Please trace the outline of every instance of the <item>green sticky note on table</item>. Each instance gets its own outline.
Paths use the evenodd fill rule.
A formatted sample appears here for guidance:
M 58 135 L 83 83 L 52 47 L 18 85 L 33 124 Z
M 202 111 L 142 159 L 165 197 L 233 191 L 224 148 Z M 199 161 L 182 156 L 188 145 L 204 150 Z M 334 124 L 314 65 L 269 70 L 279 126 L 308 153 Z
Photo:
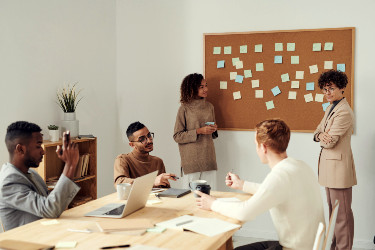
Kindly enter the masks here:
M 313 51 L 321 51 L 321 43 L 313 43 Z
M 283 43 L 275 43 L 275 51 L 283 51 Z
M 255 44 L 255 48 L 254 51 L 258 53 L 262 52 L 262 44 L 257 44 L 256 46 Z
M 270 101 L 266 102 L 267 111 L 268 110 L 275 108 L 273 101 Z
M 241 46 L 240 47 L 240 53 L 247 53 L 247 45 L 243 45 Z
M 244 77 L 247 78 L 252 77 L 252 71 L 250 70 L 244 70 Z
M 152 228 L 148 228 L 146 231 L 148 232 L 161 233 L 165 231 L 166 229 L 167 228 L 163 227 L 156 226 Z
M 290 74 L 286 73 L 281 75 L 282 82 L 286 82 L 290 80 L 289 75 Z
M 232 47 L 230 46 L 225 46 L 224 49 L 224 54 L 231 54 L 232 52 Z
M 291 64 L 299 64 L 299 56 L 291 56 Z
M 256 63 L 256 71 L 264 71 L 264 68 L 263 63 Z
M 295 43 L 287 43 L 287 51 L 295 51 Z
M 221 47 L 214 47 L 213 50 L 213 54 L 221 54 Z
M 326 42 L 324 46 L 324 50 L 331 51 L 333 50 L 333 42 Z
M 62 241 L 58 242 L 55 246 L 55 248 L 75 248 L 77 244 L 77 242 L 75 241 Z

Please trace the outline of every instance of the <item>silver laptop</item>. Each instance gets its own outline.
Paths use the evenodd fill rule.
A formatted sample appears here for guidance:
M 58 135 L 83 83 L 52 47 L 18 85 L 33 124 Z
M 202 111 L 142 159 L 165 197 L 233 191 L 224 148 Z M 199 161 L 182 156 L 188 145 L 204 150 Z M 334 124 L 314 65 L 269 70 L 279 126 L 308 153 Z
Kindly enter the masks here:
M 111 203 L 104 206 L 100 208 L 85 214 L 85 216 L 98 217 L 122 218 L 144 207 L 145 207 L 147 201 L 157 175 L 157 171 L 148 174 L 137 178 L 134 181 L 126 204 Z

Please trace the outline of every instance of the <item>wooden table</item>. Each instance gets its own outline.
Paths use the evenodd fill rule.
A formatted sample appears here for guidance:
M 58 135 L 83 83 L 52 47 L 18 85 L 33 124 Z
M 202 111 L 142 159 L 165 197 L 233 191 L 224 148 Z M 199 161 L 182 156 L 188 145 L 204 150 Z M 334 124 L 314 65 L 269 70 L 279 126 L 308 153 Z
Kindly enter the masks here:
M 162 233 L 154 233 L 148 232 L 141 235 L 134 236 L 121 233 L 113 234 L 109 234 L 98 232 L 88 233 L 70 232 L 66 230 L 69 228 L 75 228 L 104 220 L 123 220 L 125 224 L 127 219 L 145 218 L 149 220 L 153 223 L 157 223 L 187 214 L 201 217 L 216 218 L 222 219 L 231 223 L 242 224 L 240 221 L 226 217 L 214 212 L 200 209 L 196 207 L 195 199 L 192 193 L 180 198 L 161 198 L 162 203 L 152 205 L 148 205 L 144 208 L 122 219 L 99 218 L 93 217 L 84 217 L 84 214 L 108 203 L 122 203 L 117 198 L 116 192 L 104 197 L 65 211 L 58 220 L 59 224 L 49 225 L 43 225 L 40 223 L 49 219 L 43 219 L 8 231 L 0 234 L 0 240 L 9 239 L 28 241 L 45 244 L 54 245 L 60 241 L 76 241 L 77 245 L 75 249 L 98 249 L 103 246 L 128 244 L 135 245 L 139 244 L 170 249 L 233 249 L 232 236 L 236 230 L 231 231 L 212 237 L 206 236 L 191 232 L 168 229 Z M 212 192 L 211 194 L 216 197 L 236 197 L 242 200 L 248 199 L 251 195 L 239 193 L 219 192 Z M 158 199 L 152 195 L 149 195 L 151 200 Z

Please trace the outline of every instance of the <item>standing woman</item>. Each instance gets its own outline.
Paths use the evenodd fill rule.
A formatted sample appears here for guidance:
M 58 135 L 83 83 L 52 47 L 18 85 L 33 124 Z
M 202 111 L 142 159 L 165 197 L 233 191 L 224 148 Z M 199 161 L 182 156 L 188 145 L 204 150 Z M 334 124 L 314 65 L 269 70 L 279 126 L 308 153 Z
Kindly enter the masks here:
M 348 83 L 347 76 L 342 72 L 334 70 L 329 70 L 321 75 L 318 81 L 319 86 L 322 90 L 326 98 L 330 103 L 321 122 L 314 133 L 314 141 L 320 142 L 321 150 L 318 166 L 319 184 L 325 186 L 330 215 L 332 212 L 332 208 L 336 200 L 340 201 L 331 249 L 345 250 L 352 249 L 354 230 L 354 219 L 351 207 L 352 199 L 352 186 L 357 184 L 355 168 L 351 147 L 351 135 L 353 131 L 354 117 L 353 112 L 347 101 L 343 96 L 346 87 Z
M 206 81 L 201 74 L 194 73 L 187 76 L 183 79 L 180 90 L 181 94 L 180 100 L 181 104 L 177 114 L 174 130 L 174 140 L 178 143 L 181 160 L 181 172 L 184 188 L 187 188 L 191 180 L 205 179 L 212 189 L 216 189 L 216 173 L 217 167 L 215 150 L 213 140 L 218 137 L 213 105 L 206 100 L 208 90 Z M 206 122 L 213 123 L 213 125 L 207 125 Z

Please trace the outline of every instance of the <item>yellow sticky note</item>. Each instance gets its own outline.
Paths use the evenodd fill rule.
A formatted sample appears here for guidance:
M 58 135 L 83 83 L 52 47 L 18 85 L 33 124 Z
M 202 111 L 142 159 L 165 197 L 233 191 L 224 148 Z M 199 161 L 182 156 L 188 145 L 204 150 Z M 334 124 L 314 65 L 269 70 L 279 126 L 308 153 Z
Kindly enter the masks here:
M 287 51 L 295 51 L 295 43 L 287 43 Z
M 266 102 L 267 111 L 268 110 L 275 108 L 273 101 L 270 101 Z
M 289 91 L 288 98 L 289 99 L 296 99 L 297 92 L 295 91 Z
M 241 60 L 237 57 L 238 58 L 232 58 L 232 63 L 234 67 L 238 61 L 239 61 Z
M 291 88 L 298 89 L 299 87 L 299 81 L 292 81 L 291 84 Z
M 309 65 L 310 73 L 311 74 L 313 74 L 318 72 L 318 66 L 316 65 L 311 65 L 310 67 Z
M 289 78 L 289 74 L 287 73 L 281 75 L 282 82 L 286 82 L 290 80 Z
M 52 225 L 59 224 L 59 221 L 55 219 L 50 219 L 52 220 L 42 221 L 41 224 L 44 225 Z
M 250 70 L 244 70 L 244 77 L 247 78 L 252 77 L 252 71 Z
M 324 69 L 333 69 L 333 61 L 325 61 L 324 64 Z
M 324 46 L 324 50 L 331 51 L 333 50 L 333 42 L 326 42 Z
M 318 92 L 315 96 L 315 101 L 318 102 L 323 102 L 323 99 L 324 95 L 322 94 L 318 94 Z
M 313 43 L 313 51 L 318 52 L 316 51 L 321 51 L 321 43 Z
M 255 90 L 255 98 L 263 98 L 263 90 Z
M 256 46 L 255 44 L 254 52 L 261 53 L 262 51 L 262 44 L 257 44 Z
M 235 80 L 237 75 L 237 72 L 230 72 L 230 80 Z
M 291 56 L 291 64 L 299 64 L 299 56 Z
M 313 101 L 313 97 L 312 93 L 310 93 L 305 95 L 304 96 L 306 104 L 307 103 Z
M 62 241 L 58 242 L 55 246 L 55 248 L 75 248 L 77 244 L 77 242 L 75 241 Z
M 213 50 L 213 54 L 221 54 L 221 47 L 214 47 Z
M 296 71 L 296 79 L 304 79 L 304 71 Z
M 233 96 L 234 100 L 238 100 L 241 99 L 241 95 L 240 91 L 236 91 L 238 92 L 233 92 Z
M 247 45 L 243 45 L 241 46 L 240 47 L 240 53 L 247 53 Z
M 256 71 L 264 71 L 264 68 L 263 63 L 256 63 Z
M 220 89 L 227 89 L 227 81 L 220 81 Z
M 254 80 L 250 81 L 252 82 L 252 88 L 256 88 L 259 87 L 259 80 Z
M 243 61 L 237 61 L 235 67 L 236 65 L 236 69 L 242 69 L 243 67 Z
M 275 43 L 275 51 L 283 51 L 283 43 Z
M 231 54 L 231 46 L 225 46 L 224 49 L 224 54 Z

